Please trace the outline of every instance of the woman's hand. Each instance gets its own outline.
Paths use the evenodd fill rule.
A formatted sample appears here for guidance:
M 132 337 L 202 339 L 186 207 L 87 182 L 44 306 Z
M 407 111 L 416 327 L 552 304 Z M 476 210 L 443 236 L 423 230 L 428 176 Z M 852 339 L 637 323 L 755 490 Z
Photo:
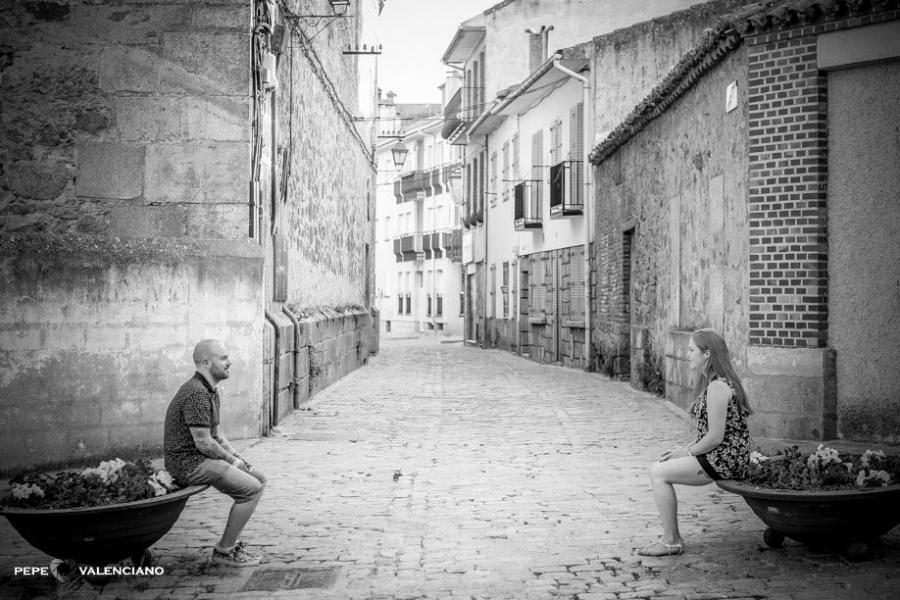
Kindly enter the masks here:
M 689 449 L 694 443 L 689 443 L 685 445 L 677 447 L 663 453 L 658 460 L 658 462 L 664 462 L 670 459 L 682 457 L 691 456 L 692 455 Z

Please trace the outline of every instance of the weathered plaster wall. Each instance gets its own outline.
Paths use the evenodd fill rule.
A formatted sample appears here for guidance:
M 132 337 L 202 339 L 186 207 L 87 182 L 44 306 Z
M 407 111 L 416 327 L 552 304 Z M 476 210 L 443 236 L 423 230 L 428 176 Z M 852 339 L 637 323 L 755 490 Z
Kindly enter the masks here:
M 169 398 L 193 370 L 189 352 L 202 337 L 222 337 L 230 346 L 235 365 L 232 379 L 222 388 L 225 429 L 235 438 L 259 435 L 261 422 L 263 257 L 258 243 L 248 241 L 248 193 L 250 177 L 250 73 L 251 3 L 244 0 L 191 1 L 178 0 L 103 2 L 73 0 L 59 3 L 37 2 L 4 3 L 0 9 L 0 103 L 0 235 L 5 236 L 0 405 L 5 429 L 2 467 L 88 458 L 138 446 L 159 450 L 161 443 L 161 419 Z
M 679 360 L 683 340 L 671 332 L 707 326 L 722 331 L 740 370 L 745 365 L 747 341 L 747 264 L 749 257 L 746 217 L 747 151 L 745 52 L 740 48 L 700 80 L 683 98 L 595 169 L 597 207 L 594 259 L 597 294 L 592 341 L 611 370 L 613 357 L 625 353 L 631 356 L 631 381 L 640 386 L 646 349 L 653 370 L 659 369 L 665 379 L 670 397 L 683 405 L 690 392 L 685 362 Z M 734 112 L 725 112 L 725 89 L 730 82 L 737 81 L 739 104 Z M 633 230 L 630 256 L 626 256 L 626 231 Z M 624 269 L 630 264 L 630 287 L 624 288 Z
M 715 23 L 717 17 L 747 3 L 743 0 L 717 0 L 712 2 L 685 2 L 668 10 L 658 10 L 655 14 L 664 15 L 649 21 L 653 14 L 632 21 L 637 25 L 608 33 L 597 31 L 593 40 L 594 54 L 591 69 L 595 92 L 594 115 L 595 133 L 603 137 L 618 125 L 632 110 L 666 75 L 675 64 L 696 44 L 704 31 Z M 635 5 L 629 2 L 629 10 Z
M 4 57 L 0 87 L 3 117 L 0 126 L 0 232 L 71 231 L 121 237 L 170 237 L 239 238 L 247 236 L 247 193 L 249 178 L 249 73 L 250 3 L 242 0 L 131 2 L 91 2 L 74 0 L 59 4 L 40 2 L 5 3 L 0 10 L 0 28 Z
M 164 412 L 175 391 L 194 371 L 191 353 L 195 344 L 206 337 L 225 340 L 232 363 L 231 378 L 222 384 L 222 417 L 224 430 L 234 439 L 258 435 L 262 417 L 258 394 L 262 384 L 259 352 L 262 342 L 261 304 L 262 264 L 259 246 L 253 242 L 100 241 L 89 236 L 73 236 L 29 242 L 6 239 L 2 247 L 0 298 L 0 470 L 52 462 L 63 462 L 137 448 L 161 451 Z
M 900 443 L 900 371 L 897 367 L 897 357 L 900 352 L 900 182 L 896 168 L 900 163 L 900 146 L 896 124 L 900 122 L 900 62 L 893 62 L 849 68 L 828 72 L 829 177 L 828 181 L 829 343 L 836 353 L 838 430 L 843 437 Z
M 529 75 L 529 36 L 525 31 L 528 27 L 537 30 L 543 25 L 555 27 L 550 33 L 548 54 L 589 40 L 595 36 L 602 35 L 624 27 L 697 4 L 704 0 L 651 0 L 637 3 L 630 0 L 526 0 L 500 3 L 491 8 L 485 19 L 488 66 L 485 74 L 486 99 L 491 100 L 499 90 L 522 81 Z

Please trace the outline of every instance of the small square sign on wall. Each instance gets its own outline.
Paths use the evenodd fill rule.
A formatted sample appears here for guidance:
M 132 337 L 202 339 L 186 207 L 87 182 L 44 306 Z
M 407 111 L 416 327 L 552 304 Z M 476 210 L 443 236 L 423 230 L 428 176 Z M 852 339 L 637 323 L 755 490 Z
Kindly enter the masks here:
M 734 81 L 727 86 L 726 93 L 726 113 L 730 112 L 736 109 L 738 105 L 737 83 Z

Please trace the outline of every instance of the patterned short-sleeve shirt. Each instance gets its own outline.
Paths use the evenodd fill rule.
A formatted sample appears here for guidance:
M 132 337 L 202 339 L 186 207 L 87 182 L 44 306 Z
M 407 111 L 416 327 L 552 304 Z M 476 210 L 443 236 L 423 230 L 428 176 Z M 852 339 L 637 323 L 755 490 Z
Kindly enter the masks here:
M 164 430 L 164 456 L 165 468 L 179 485 L 206 457 L 196 447 L 189 427 L 209 427 L 212 436 L 216 438 L 219 421 L 220 398 L 217 391 L 212 388 L 204 376 L 196 372 L 193 377 L 182 385 L 175 395 L 166 412 Z

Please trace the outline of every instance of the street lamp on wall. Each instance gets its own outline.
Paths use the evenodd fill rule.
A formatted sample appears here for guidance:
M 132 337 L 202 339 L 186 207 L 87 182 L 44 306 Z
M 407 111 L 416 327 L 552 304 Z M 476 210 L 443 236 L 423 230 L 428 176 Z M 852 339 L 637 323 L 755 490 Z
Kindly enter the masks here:
M 329 0 L 332 10 L 336 16 L 341 16 L 345 15 L 350 5 L 350 0 Z
M 394 164 L 397 170 L 401 170 L 406 160 L 409 150 L 399 140 L 391 149 L 392 156 Z

